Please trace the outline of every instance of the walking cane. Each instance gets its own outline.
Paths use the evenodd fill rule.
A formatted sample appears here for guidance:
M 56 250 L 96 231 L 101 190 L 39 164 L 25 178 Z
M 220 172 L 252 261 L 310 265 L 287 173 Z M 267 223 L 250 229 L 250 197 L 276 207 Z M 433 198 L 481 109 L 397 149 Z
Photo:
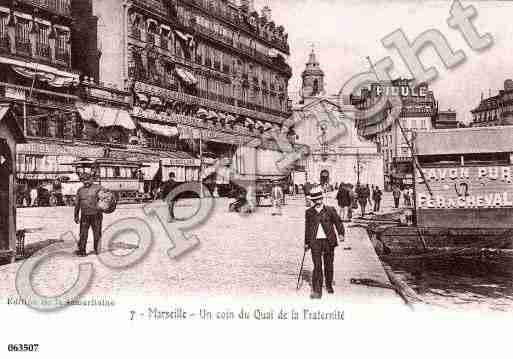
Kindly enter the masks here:
M 302 276 L 302 272 L 304 264 L 305 257 L 306 255 L 307 249 L 305 248 L 303 256 L 301 263 L 300 270 L 298 275 L 297 286 L 296 290 L 299 290 L 302 282 L 301 280 Z

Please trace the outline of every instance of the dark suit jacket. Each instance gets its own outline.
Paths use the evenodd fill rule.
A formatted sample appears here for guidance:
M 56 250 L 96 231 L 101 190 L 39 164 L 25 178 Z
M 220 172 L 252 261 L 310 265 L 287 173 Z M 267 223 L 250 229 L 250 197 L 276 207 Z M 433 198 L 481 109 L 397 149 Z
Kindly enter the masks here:
M 338 204 L 342 207 L 347 207 L 351 205 L 351 199 L 349 191 L 341 186 L 338 191 L 337 196 L 336 196 Z
M 343 236 L 345 232 L 343 224 L 341 219 L 334 208 L 325 205 L 322 211 L 319 214 L 313 206 L 305 211 L 305 245 L 310 245 L 310 242 L 316 239 L 319 223 L 322 227 L 327 236 L 328 243 L 333 247 L 338 246 L 337 236 L 335 232 L 335 228 L 339 235 Z
M 171 179 L 164 183 L 163 188 L 161 194 L 161 198 L 165 200 L 168 195 L 173 189 L 179 185 L 179 183 Z

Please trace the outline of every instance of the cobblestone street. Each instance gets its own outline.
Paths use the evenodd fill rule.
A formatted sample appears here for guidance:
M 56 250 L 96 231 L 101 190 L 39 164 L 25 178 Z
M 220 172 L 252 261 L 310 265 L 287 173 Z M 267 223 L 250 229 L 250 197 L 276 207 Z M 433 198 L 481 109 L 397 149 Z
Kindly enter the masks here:
M 129 217 L 140 217 L 149 223 L 154 233 L 154 243 L 145 259 L 124 270 L 106 268 L 93 254 L 81 259 L 75 256 L 57 256 L 43 263 L 34 274 L 35 289 L 44 295 L 54 295 L 75 283 L 79 263 L 94 263 L 95 275 L 87 296 L 104 296 L 108 297 L 129 296 L 141 297 L 156 296 L 160 298 L 175 296 L 222 296 L 246 298 L 287 296 L 291 298 L 306 299 L 311 291 L 306 280 L 300 291 L 296 291 L 296 283 L 304 242 L 304 199 L 289 199 L 283 210 L 283 216 L 271 216 L 271 207 L 260 207 L 257 212 L 247 217 L 228 212 L 229 199 L 217 199 L 212 216 L 202 226 L 190 230 L 200 239 L 200 245 L 177 260 L 170 259 L 166 253 L 172 246 L 157 219 L 144 215 L 141 205 L 121 205 L 114 214 L 104 216 L 104 228 L 115 221 Z M 346 241 L 337 247 L 335 266 L 335 296 L 322 300 L 364 303 L 384 302 L 402 305 L 401 300 L 392 289 L 376 288 L 350 284 L 350 278 L 368 278 L 383 282 L 388 282 L 381 265 L 363 229 L 346 226 Z M 73 211 L 71 207 L 55 208 L 27 208 L 18 210 L 18 228 L 33 227 L 43 227 L 41 232 L 27 236 L 27 242 L 57 237 L 69 230 L 78 237 L 78 226 L 73 223 Z M 0 295 L 15 295 L 14 281 L 16 272 L 21 262 L 0 267 L 1 284 Z M 120 241 L 132 245 L 137 244 L 137 237 L 131 233 L 121 236 Z M 305 264 L 307 275 L 311 268 L 311 260 L 309 252 Z M 192 211 L 186 206 L 178 206 L 178 214 Z M 87 252 L 92 252 L 92 237 L 90 233 Z M 120 254 L 127 249 L 116 249 Z M 333 205 L 333 199 L 327 201 Z

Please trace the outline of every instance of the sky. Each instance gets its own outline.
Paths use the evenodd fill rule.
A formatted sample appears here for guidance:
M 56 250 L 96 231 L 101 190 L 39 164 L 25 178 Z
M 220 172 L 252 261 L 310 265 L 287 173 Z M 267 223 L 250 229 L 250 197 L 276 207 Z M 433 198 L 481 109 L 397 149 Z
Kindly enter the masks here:
M 489 1 L 460 2 L 465 7 L 471 5 L 475 7 L 477 15 L 472 21 L 480 35 L 490 32 L 494 43 L 486 50 L 479 52 L 472 50 L 465 41 L 461 33 L 447 25 L 452 1 L 412 0 L 337 0 L 255 0 L 255 7 L 258 12 L 266 4 L 272 9 L 272 18 L 277 25 L 283 25 L 288 33 L 291 50 L 289 62 L 294 73 L 289 83 L 289 97 L 294 99 L 300 88 L 300 78 L 313 45 L 325 74 L 325 83 L 328 94 L 338 93 L 343 84 L 354 75 L 370 69 L 367 56 L 375 63 L 388 56 L 394 61 L 392 77 L 412 77 L 396 49 L 386 49 L 380 39 L 401 28 L 410 42 L 423 32 L 432 29 L 438 30 L 445 36 L 453 50 L 462 50 L 466 56 L 465 62 L 451 69 L 446 69 L 434 50 L 428 46 L 419 55 L 426 68 L 434 65 L 440 75 L 428 85 L 439 102 L 440 109 L 456 109 L 458 121 L 469 122 L 471 118 L 470 110 L 478 106 L 481 96 L 496 95 L 503 86 L 505 80 L 513 77 L 513 22 L 510 17 L 513 12 L 513 2 Z

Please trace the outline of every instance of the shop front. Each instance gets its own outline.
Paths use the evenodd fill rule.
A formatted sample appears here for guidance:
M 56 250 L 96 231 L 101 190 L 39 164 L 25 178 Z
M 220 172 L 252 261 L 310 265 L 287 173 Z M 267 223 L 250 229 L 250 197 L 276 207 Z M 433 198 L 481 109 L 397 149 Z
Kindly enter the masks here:
M 15 163 L 16 153 L 16 143 L 24 142 L 24 137 L 15 120 L 8 106 L 1 106 L 0 109 L 0 255 L 12 261 L 16 258 L 16 209 L 15 205 L 16 187 L 16 167 Z
M 103 157 L 105 150 L 102 146 L 82 145 L 76 144 L 72 146 L 63 144 L 53 143 L 31 142 L 17 145 L 16 167 L 17 171 L 17 201 L 18 206 L 27 205 L 44 205 L 59 204 L 61 196 L 61 187 L 57 182 L 64 182 L 62 178 L 70 178 L 74 176 L 74 169 L 71 163 L 81 158 L 88 158 Z

